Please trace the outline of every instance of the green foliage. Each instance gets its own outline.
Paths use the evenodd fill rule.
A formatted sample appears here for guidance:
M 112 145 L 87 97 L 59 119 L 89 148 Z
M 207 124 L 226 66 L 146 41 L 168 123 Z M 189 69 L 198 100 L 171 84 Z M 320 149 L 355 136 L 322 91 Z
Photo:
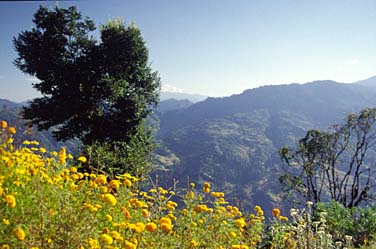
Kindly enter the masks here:
M 333 201 L 328 203 L 318 203 L 317 208 L 317 213 L 321 213 L 323 212 L 327 213 L 326 218 L 326 222 L 328 230 L 335 238 L 340 240 L 345 241 L 347 237 L 345 236 L 351 236 L 353 240 L 354 244 L 359 246 L 367 243 L 375 238 L 376 234 L 376 206 L 370 207 L 365 207 L 347 208 L 337 202 Z
M 102 143 L 97 142 L 91 145 L 84 146 L 84 154 L 86 154 L 89 159 L 88 168 L 91 170 L 106 172 L 112 175 L 113 177 L 120 174 L 129 173 L 141 179 L 148 175 L 152 169 L 152 163 L 151 154 L 154 149 L 155 144 L 150 134 L 150 131 L 144 128 L 140 127 L 136 133 L 129 142 L 114 142 L 110 143 L 106 142 Z
M 56 128 L 53 133 L 58 140 L 65 140 L 77 138 L 87 145 L 97 142 L 115 143 L 122 142 L 129 143 L 137 132 L 137 128 L 143 121 L 150 111 L 150 106 L 158 101 L 160 79 L 157 72 L 153 72 L 148 63 L 148 51 L 139 29 L 133 24 L 126 26 L 121 20 L 114 20 L 101 27 L 100 32 L 101 40 L 97 41 L 92 38 L 91 32 L 95 30 L 93 22 L 88 17 L 84 20 L 74 6 L 67 9 L 57 8 L 51 11 L 41 6 L 34 16 L 35 27 L 30 31 L 24 31 L 13 41 L 18 54 L 15 65 L 24 72 L 38 78 L 39 82 L 34 83 L 34 87 L 42 94 L 41 98 L 34 99 L 23 111 L 23 116 L 40 129 Z

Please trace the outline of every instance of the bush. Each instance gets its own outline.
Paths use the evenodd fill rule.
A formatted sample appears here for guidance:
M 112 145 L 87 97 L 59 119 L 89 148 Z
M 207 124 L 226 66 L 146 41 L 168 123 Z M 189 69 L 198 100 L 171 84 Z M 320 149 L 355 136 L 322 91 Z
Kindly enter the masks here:
M 354 242 L 354 244 L 358 246 L 366 244 L 371 240 L 375 239 L 376 233 L 376 207 L 367 207 L 363 208 L 359 207 L 355 208 L 347 208 L 343 207 L 340 203 L 334 201 L 329 203 L 318 203 L 317 208 L 318 212 L 327 212 L 327 223 L 329 232 L 333 235 L 336 239 L 344 241 L 346 240 L 346 236 L 351 236 Z

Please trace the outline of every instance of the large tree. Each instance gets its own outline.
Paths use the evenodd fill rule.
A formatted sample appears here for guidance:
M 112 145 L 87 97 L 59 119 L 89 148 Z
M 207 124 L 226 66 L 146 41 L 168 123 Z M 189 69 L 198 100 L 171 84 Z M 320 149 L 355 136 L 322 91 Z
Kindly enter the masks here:
M 139 128 L 150 111 L 151 104 L 156 104 L 159 98 L 160 80 L 158 74 L 151 69 L 148 60 L 148 51 L 139 29 L 133 23 L 127 26 L 120 20 L 111 21 L 100 28 L 100 41 L 95 40 L 91 34 L 96 29 L 92 21 L 88 18 L 83 18 L 75 7 L 48 9 L 41 6 L 34 16 L 33 22 L 36 26 L 29 31 L 23 31 L 14 40 L 14 45 L 19 57 L 14 62 L 17 67 L 25 73 L 36 77 L 39 81 L 32 85 L 43 95 L 33 100 L 23 109 L 23 116 L 40 129 L 47 129 L 54 127 L 54 135 L 58 140 L 79 139 L 86 145 L 97 143 L 107 143 L 129 142 L 140 130 Z
M 366 108 L 357 115 L 351 114 L 347 116 L 346 121 L 343 125 L 335 125 L 331 131 L 326 131 L 312 130 L 308 131 L 305 137 L 299 140 L 297 148 L 293 150 L 287 147 L 280 148 L 280 156 L 285 161 L 288 166 L 287 171 L 280 179 L 286 191 L 292 190 L 304 196 L 307 201 L 311 201 L 315 203 L 328 200 L 335 200 L 347 207 L 353 207 L 370 200 L 374 200 L 375 196 L 372 188 L 376 187 L 374 174 L 376 171 L 374 167 L 376 136 L 376 109 Z

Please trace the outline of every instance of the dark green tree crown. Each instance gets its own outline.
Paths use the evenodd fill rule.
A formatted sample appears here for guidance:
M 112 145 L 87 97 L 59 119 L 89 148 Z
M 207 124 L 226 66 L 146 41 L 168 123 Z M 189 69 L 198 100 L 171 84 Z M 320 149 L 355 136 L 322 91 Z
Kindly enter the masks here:
M 56 8 L 51 11 L 41 6 L 34 16 L 35 27 L 30 31 L 23 31 L 14 41 L 15 48 L 18 53 L 18 57 L 14 63 L 22 71 L 40 79 L 33 85 L 43 96 L 35 99 L 23 110 L 23 116 L 40 129 L 48 129 L 54 126 L 54 135 L 59 140 L 78 138 L 86 144 L 90 144 L 94 142 L 129 141 L 136 132 L 138 127 L 150 111 L 150 106 L 157 103 L 159 97 L 160 79 L 157 72 L 152 71 L 148 62 L 148 51 L 139 29 L 133 24 L 127 26 L 120 20 L 110 21 L 100 28 L 100 41 L 96 41 L 90 34 L 96 29 L 93 23 L 88 17 L 84 19 L 74 6 L 66 9 Z

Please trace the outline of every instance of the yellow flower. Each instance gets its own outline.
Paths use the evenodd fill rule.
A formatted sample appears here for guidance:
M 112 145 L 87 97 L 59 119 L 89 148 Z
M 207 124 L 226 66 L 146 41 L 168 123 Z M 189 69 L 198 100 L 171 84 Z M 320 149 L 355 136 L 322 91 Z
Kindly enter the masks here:
M 64 164 L 66 163 L 66 149 L 63 147 L 62 146 L 59 152 L 58 157 L 59 163 Z
M 136 249 L 137 247 L 137 245 L 131 242 L 126 240 L 125 243 L 125 247 L 123 248 L 128 249 Z
M 11 222 L 7 219 L 3 218 L 3 222 L 5 225 L 9 225 L 10 223 Z
M 82 156 L 81 156 L 76 159 L 82 163 L 86 163 L 87 161 L 86 157 Z
M 7 124 L 8 125 L 6 121 L 2 120 L 4 121 L 0 121 L 0 128 L 4 128 L 3 129 L 7 128 Z
M 107 177 L 105 175 L 101 174 L 102 175 L 98 175 L 95 181 L 97 182 L 95 183 L 101 184 L 103 185 L 107 183 Z
M 203 190 L 205 193 L 209 193 L 210 192 L 210 188 L 205 188 L 204 186 Z
M 153 222 L 148 222 L 150 223 L 147 223 L 145 227 L 148 232 L 153 232 L 157 229 L 157 225 Z
M 142 212 L 142 216 L 146 218 L 149 216 L 149 213 L 147 209 L 143 209 Z
M 236 238 L 237 234 L 233 231 L 232 230 L 229 234 L 230 237 L 232 238 Z
M 245 245 L 233 245 L 232 244 L 231 249 L 248 249 L 249 247 Z
M 194 247 L 198 246 L 198 242 L 196 240 L 192 239 L 189 243 L 190 248 L 191 247 Z
M 24 233 L 23 229 L 18 227 L 19 228 L 15 228 L 13 231 L 15 237 L 19 240 L 24 240 L 26 236 L 25 231 Z
M 144 231 L 145 229 L 145 224 L 141 222 L 137 222 L 136 224 L 131 224 L 129 225 L 130 229 L 134 231 L 136 233 L 140 233 Z
M 102 234 L 100 237 L 101 242 L 102 242 L 107 245 L 111 245 L 113 243 L 113 239 L 110 235 L 106 234 Z
M 117 202 L 116 198 L 111 194 L 109 193 L 105 194 L 104 194 L 103 198 L 105 203 L 106 203 L 112 206 L 115 206 Z
M 272 211 L 273 216 L 277 217 L 280 216 L 280 210 L 278 208 L 274 208 Z
M 39 152 L 42 153 L 46 153 L 46 149 L 42 147 L 40 149 L 39 147 Z
M 120 184 L 120 181 L 118 180 L 111 180 L 110 182 L 110 186 L 115 189 L 119 188 Z
M 287 222 L 288 221 L 288 217 L 284 216 L 279 216 L 278 218 L 282 221 Z
M 162 217 L 160 220 L 161 228 L 163 231 L 168 232 L 172 230 L 172 222 L 170 218 L 166 217 Z
M 71 173 L 77 173 L 77 168 L 75 167 L 71 167 L 70 170 Z
M 240 218 L 234 221 L 236 222 L 234 223 L 236 227 L 241 228 L 243 228 L 246 224 L 245 220 L 242 218 Z
M 14 208 L 16 205 L 16 200 L 14 196 L 12 195 L 6 195 L 5 200 L 5 201 L 8 205 L 9 206 L 12 208 Z
M 131 180 L 127 179 L 124 180 L 124 184 L 127 188 L 128 187 L 132 186 L 132 184 Z
M 9 126 L 8 131 L 10 134 L 15 134 L 16 133 L 16 129 L 14 127 L 10 127 Z
M 161 225 L 161 229 L 166 232 L 168 232 L 172 230 L 172 225 L 171 225 L 167 223 L 162 223 Z
M 106 213 L 105 218 L 106 220 L 111 222 L 113 218 L 112 217 L 111 215 L 107 214 Z

